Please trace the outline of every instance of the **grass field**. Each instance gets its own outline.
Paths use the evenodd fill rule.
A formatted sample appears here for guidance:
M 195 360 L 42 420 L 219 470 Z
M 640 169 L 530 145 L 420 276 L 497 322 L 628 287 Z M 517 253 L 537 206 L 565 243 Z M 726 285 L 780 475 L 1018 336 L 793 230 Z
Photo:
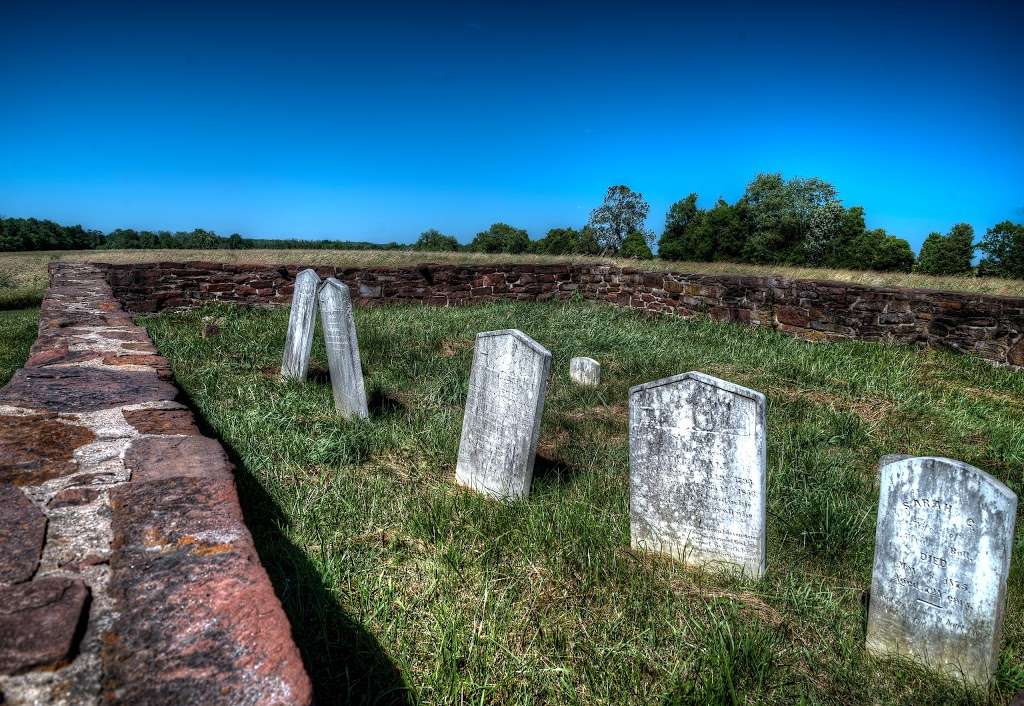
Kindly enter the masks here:
M 517 255 L 492 255 L 465 253 L 427 253 L 404 251 L 258 250 L 111 250 L 107 251 L 67 251 L 0 253 L 0 309 L 20 308 L 38 303 L 46 287 L 48 263 L 55 260 L 74 261 L 96 261 L 118 263 L 199 260 L 237 263 L 327 265 L 362 267 L 411 265 L 426 262 L 436 263 L 559 262 L 589 262 L 696 273 L 726 273 L 834 280 L 868 285 L 913 287 L 1017 296 L 1024 296 L 1024 280 L 950 276 L 942 277 L 914 274 L 748 265 L 729 263 L 642 261 L 600 258 Z
M 876 463 L 886 453 L 942 455 L 965 460 L 1001 478 L 1018 494 L 1024 489 L 1024 376 L 963 356 L 859 342 L 813 345 L 765 330 L 667 318 L 655 320 L 597 304 L 566 302 L 423 310 L 416 307 L 359 309 L 355 314 L 372 413 L 369 421 L 340 422 L 333 413 L 322 340 L 316 340 L 310 383 L 283 383 L 277 376 L 289 312 L 219 307 L 149 317 L 143 321 L 201 415 L 234 455 L 243 506 L 261 556 L 285 605 L 321 703 L 538 704 L 937 704 L 1006 703 L 1024 683 L 1024 527 L 1018 531 L 998 675 L 989 693 L 975 693 L 903 662 L 873 660 L 864 654 L 865 593 L 870 582 L 877 497 Z M 628 549 L 627 389 L 633 385 L 693 368 L 763 391 L 768 399 L 768 571 L 761 581 L 685 569 L 680 564 Z M 478 331 L 518 327 L 552 350 L 554 357 L 532 495 L 525 501 L 502 504 L 459 490 L 453 478 L 474 337 Z M 604 363 L 605 382 L 598 388 L 576 388 L 567 381 L 568 359 L 589 354 Z M 221 336 L 202 339 L 202 319 L 213 316 L 223 322 Z
M 31 308 L 16 310 L 0 311 L 0 386 L 6 385 L 16 370 L 23 365 L 28 356 L 29 350 L 36 337 L 39 313 L 38 309 Z

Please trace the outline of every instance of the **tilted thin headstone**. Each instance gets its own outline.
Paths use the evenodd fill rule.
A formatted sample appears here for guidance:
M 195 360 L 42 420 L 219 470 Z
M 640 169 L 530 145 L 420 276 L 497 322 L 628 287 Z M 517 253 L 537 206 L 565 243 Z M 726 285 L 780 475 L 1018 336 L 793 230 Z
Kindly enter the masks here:
M 882 468 L 866 648 L 875 655 L 899 654 L 978 685 L 987 684 L 997 664 L 1018 497 L 1003 484 L 981 470 L 962 462 L 944 458 L 918 457 L 887 464 Z
M 600 384 L 601 380 L 601 367 L 600 363 L 592 358 L 586 357 L 575 357 L 570 360 L 570 379 L 575 383 L 586 386 L 595 386 Z
M 317 291 L 321 280 L 314 270 L 307 269 L 298 273 L 295 280 L 287 333 L 281 369 L 282 377 L 300 380 L 306 380 L 317 313 Z
M 499 499 L 521 498 L 529 495 L 552 354 L 547 349 L 518 330 L 503 330 L 477 334 L 456 470 L 457 483 Z
M 689 372 L 641 385 L 630 389 L 630 505 L 631 543 L 635 548 L 668 554 L 691 565 L 738 569 L 752 577 L 760 577 L 765 569 L 766 464 L 765 399 L 761 393 L 697 372 Z
M 369 416 L 356 331 L 352 311 L 352 306 L 349 288 L 343 283 L 334 278 L 329 278 L 322 286 L 318 295 L 320 314 L 324 333 L 332 390 L 336 408 L 342 416 L 364 418 Z

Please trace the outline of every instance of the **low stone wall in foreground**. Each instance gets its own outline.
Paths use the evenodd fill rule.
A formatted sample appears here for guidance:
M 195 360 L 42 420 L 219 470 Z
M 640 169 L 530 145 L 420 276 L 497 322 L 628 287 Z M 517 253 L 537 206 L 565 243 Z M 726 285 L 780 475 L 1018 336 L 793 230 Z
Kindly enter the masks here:
M 997 364 L 1024 367 L 1024 298 L 921 289 L 879 288 L 846 283 L 766 277 L 653 272 L 608 266 L 503 264 L 491 266 L 425 265 L 395 268 L 314 268 L 321 277 L 335 276 L 350 286 L 357 304 L 410 303 L 450 305 L 502 299 L 535 300 L 581 296 L 639 310 L 683 316 L 705 315 L 714 319 L 768 327 L 810 340 L 852 339 L 929 345 L 974 354 Z M 130 312 L 149 312 L 219 301 L 253 304 L 288 304 L 299 265 L 278 267 L 201 262 L 104 265 L 114 293 Z
M 101 269 L 81 263 L 52 267 L 50 287 L 42 306 L 38 337 L 27 364 L 0 393 L 0 701 L 7 706 L 26 704 L 228 704 L 305 705 L 311 701 L 311 688 L 284 613 L 258 557 L 241 512 L 229 460 L 219 442 L 201 435 L 170 379 L 168 365 L 114 297 Z

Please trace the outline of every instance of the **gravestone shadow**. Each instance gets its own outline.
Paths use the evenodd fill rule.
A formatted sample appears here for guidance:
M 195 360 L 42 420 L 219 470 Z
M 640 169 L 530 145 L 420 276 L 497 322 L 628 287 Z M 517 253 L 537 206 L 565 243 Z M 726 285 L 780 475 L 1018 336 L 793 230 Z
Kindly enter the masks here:
M 416 702 L 397 665 L 392 662 L 375 637 L 344 611 L 303 549 L 295 545 L 283 532 L 289 521 L 279 506 L 247 468 L 233 448 L 219 437 L 202 416 L 190 396 L 179 388 L 179 401 L 190 408 L 202 433 L 220 441 L 235 469 L 235 480 L 246 525 L 252 535 L 261 562 L 268 574 L 290 622 L 293 636 L 313 685 L 314 703 L 320 706 L 332 705 L 403 706 Z
M 551 484 L 569 485 L 574 482 L 581 470 L 575 465 L 537 453 L 535 457 L 533 475 L 534 482 L 539 482 L 546 485 Z
M 368 397 L 367 404 L 368 410 L 371 417 L 380 417 L 403 414 L 406 410 L 406 406 L 398 399 L 388 395 L 380 389 L 373 389 Z

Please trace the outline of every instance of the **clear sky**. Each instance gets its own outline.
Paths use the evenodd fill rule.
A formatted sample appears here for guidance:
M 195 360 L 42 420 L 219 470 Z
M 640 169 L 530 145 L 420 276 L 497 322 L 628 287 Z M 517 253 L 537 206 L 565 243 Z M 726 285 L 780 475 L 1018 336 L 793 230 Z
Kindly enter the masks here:
M 695 190 L 707 206 L 720 196 L 733 201 L 758 171 L 821 177 L 835 184 L 845 205 L 864 205 L 869 227 L 882 227 L 918 246 L 926 234 L 964 220 L 980 231 L 1006 217 L 1024 222 L 1024 3 L 867 2 L 790 4 L 714 2 L 688 7 L 681 3 L 356 4 L 139 2 L 112 3 L 33 0 L 0 3 L 0 215 L 41 217 L 94 228 L 209 229 L 257 236 L 409 241 L 431 226 L 467 240 L 494 221 L 510 222 L 539 237 L 551 226 L 583 225 L 609 184 L 627 183 L 651 202 L 650 227 L 660 232 L 669 203 Z

